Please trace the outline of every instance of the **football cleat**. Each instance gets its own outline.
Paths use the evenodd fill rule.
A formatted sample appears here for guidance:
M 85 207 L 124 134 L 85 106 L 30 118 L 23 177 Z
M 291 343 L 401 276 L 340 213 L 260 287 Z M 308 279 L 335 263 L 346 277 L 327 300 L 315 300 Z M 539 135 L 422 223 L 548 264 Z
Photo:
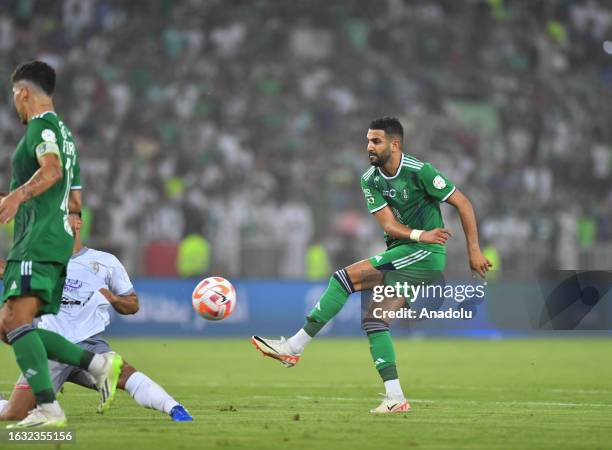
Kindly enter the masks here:
M 101 355 L 105 358 L 105 363 L 101 375 L 97 376 L 92 374 L 96 386 L 100 394 L 100 401 L 97 412 L 102 414 L 109 409 L 111 404 L 115 397 L 117 385 L 123 364 L 123 361 L 121 356 L 113 352 L 108 352 Z
M 187 410 L 180 404 L 173 407 L 170 412 L 170 415 L 173 421 L 178 421 L 176 422 L 185 421 L 193 421 L 193 418 Z
M 291 352 L 287 340 L 283 337 L 278 340 L 269 339 L 258 336 L 252 336 L 251 341 L 254 346 L 261 352 L 263 356 L 267 356 L 275 359 L 281 362 L 285 368 L 289 368 L 295 366 L 299 361 L 301 354 L 295 354 Z
M 40 405 L 30 411 L 26 417 L 20 422 L 6 426 L 7 429 L 29 428 L 42 427 L 65 427 L 67 423 L 64 413 L 57 402 Z
M 386 414 L 408 412 L 411 410 L 410 404 L 408 402 L 405 398 L 393 398 L 385 395 L 380 405 L 375 408 L 370 410 L 370 413 L 377 414 Z

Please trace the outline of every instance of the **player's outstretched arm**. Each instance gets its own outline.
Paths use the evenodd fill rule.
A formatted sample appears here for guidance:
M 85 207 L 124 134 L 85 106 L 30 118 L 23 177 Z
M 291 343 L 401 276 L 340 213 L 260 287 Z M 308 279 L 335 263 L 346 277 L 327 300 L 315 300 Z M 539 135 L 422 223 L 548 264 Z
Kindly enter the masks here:
M 417 235 L 412 234 L 415 230 L 402 224 L 397 220 L 388 206 L 387 206 L 373 214 L 373 215 L 387 234 L 395 239 L 410 240 L 432 244 L 440 244 L 444 245 L 448 239 L 452 235 L 448 229 L 444 228 L 437 228 L 425 231 L 417 230 Z
M 478 240 L 478 235 L 475 215 L 473 207 L 471 203 L 467 197 L 457 189 L 446 201 L 450 204 L 453 205 L 458 211 L 466 239 L 469 259 L 469 263 L 471 270 L 477 272 L 483 279 L 486 273 L 492 266 L 488 259 L 481 252 Z
M 109 290 L 105 288 L 101 288 L 100 293 L 105 296 L 108 301 L 119 314 L 126 315 L 135 314 L 139 309 L 139 304 L 137 294 L 133 293 L 125 295 L 115 295 Z
M 0 200 L 0 223 L 7 223 L 14 218 L 20 205 L 25 202 L 43 193 L 49 189 L 63 177 L 61 164 L 60 160 L 56 154 L 46 154 L 39 158 L 40 167 L 27 182 Z

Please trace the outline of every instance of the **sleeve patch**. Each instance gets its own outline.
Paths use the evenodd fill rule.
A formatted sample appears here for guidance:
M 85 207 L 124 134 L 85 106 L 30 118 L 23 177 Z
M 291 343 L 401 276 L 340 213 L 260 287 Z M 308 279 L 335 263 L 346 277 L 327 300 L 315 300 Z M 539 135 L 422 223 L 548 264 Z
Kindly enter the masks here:
M 443 177 L 442 177 L 439 175 L 438 175 L 434 177 L 433 181 L 433 185 L 435 188 L 440 190 L 445 188 L 447 184 Z
M 57 142 L 57 138 L 54 132 L 50 129 L 44 129 L 41 134 L 42 140 L 46 142 L 56 143 Z

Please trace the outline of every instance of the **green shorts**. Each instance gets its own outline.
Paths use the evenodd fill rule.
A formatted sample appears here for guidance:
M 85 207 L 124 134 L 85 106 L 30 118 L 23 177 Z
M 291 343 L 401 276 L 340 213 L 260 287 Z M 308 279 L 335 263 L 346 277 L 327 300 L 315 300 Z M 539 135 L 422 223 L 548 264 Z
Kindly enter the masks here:
M 12 260 L 7 262 L 3 280 L 4 288 L 0 308 L 8 298 L 14 297 L 30 295 L 38 297 L 43 303 L 37 315 L 48 314 L 57 314 L 61 306 L 61 301 L 66 275 L 66 265 L 61 263 L 49 262 L 23 261 L 14 261 Z
M 384 273 L 384 285 L 393 285 L 397 283 L 422 284 L 431 284 L 440 280 L 445 267 L 446 255 L 443 253 L 437 253 L 410 245 L 399 245 L 369 258 L 370 263 L 377 269 Z

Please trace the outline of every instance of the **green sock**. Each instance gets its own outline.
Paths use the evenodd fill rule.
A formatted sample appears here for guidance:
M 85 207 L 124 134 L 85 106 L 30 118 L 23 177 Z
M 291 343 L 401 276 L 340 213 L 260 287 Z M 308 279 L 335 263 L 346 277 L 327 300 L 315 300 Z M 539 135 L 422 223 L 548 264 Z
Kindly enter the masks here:
M 40 338 L 36 332 L 33 330 L 22 335 L 14 341 L 11 344 L 16 357 L 16 361 L 22 373 L 30 386 L 38 404 L 51 403 L 55 400 L 55 396 L 49 371 L 47 354 L 44 346 Z
M 304 329 L 309 336 L 314 337 L 323 327 L 331 319 L 342 309 L 348 298 L 349 294 L 336 279 L 332 277 L 327 288 L 316 305 L 312 310 L 308 316 Z
M 95 354 L 88 351 L 75 344 L 72 343 L 60 335 L 50 331 L 38 328 L 36 331 L 46 350 L 47 357 L 52 360 L 78 367 L 87 370 Z
M 397 379 L 398 377 L 396 365 L 396 356 L 390 333 L 389 331 L 378 331 L 367 334 L 370 345 L 370 350 L 374 364 L 384 382 L 393 379 Z

